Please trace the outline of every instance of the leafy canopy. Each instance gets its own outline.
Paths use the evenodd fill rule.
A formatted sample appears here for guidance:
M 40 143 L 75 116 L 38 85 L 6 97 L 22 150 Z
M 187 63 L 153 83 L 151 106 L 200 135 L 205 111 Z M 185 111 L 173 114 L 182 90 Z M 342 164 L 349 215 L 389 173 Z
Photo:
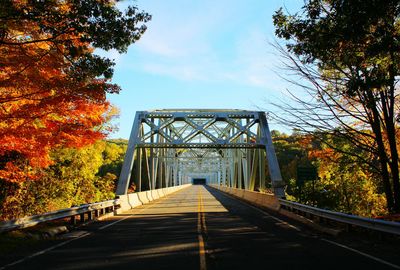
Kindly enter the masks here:
M 381 179 L 381 185 L 385 188 L 388 210 L 400 213 L 400 192 L 398 143 L 400 110 L 398 96 L 399 92 L 398 83 L 400 72 L 400 1 L 396 0 L 381 1 L 377 0 L 307 0 L 301 12 L 293 15 L 285 14 L 282 9 L 278 10 L 273 17 L 277 36 L 286 40 L 285 57 L 290 60 L 290 69 L 305 79 L 311 86 L 303 86 L 312 98 L 311 103 L 299 98 L 296 106 L 286 107 L 286 111 L 296 118 L 295 125 L 297 121 L 306 129 L 313 128 L 321 132 L 333 133 L 349 141 L 358 149 L 373 154 L 373 161 L 377 160 Z M 366 161 L 358 152 L 346 153 L 352 156 L 358 156 L 360 163 Z
M 117 9 L 114 1 L 89 0 L 85 1 L 71 0 L 51 0 L 47 1 L 25 0 L 3 0 L 0 12 L 0 177 L 9 181 L 22 181 L 27 178 L 35 177 L 33 167 L 45 167 L 51 164 L 50 151 L 60 146 L 71 147 L 84 146 L 104 137 L 109 131 L 104 125 L 112 109 L 106 98 L 106 93 L 119 93 L 119 86 L 109 82 L 113 72 L 114 61 L 94 54 L 94 48 L 114 49 L 125 53 L 130 44 L 138 40 L 146 29 L 144 23 L 150 20 L 150 15 L 132 6 L 123 12 Z

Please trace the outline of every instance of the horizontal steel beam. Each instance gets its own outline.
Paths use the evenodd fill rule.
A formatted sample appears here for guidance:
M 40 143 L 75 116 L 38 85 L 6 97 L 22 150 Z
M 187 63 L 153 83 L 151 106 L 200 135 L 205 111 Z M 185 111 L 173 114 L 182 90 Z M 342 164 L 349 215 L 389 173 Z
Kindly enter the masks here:
M 221 144 L 211 143 L 180 143 L 172 144 L 166 143 L 138 143 L 135 147 L 142 148 L 210 148 L 217 149 L 221 148 L 228 149 L 236 149 L 240 148 L 241 149 L 245 148 L 250 149 L 258 148 L 261 149 L 265 147 L 264 145 L 260 144 L 238 143 Z
M 145 117 L 154 118 L 160 118 L 175 117 L 179 116 L 193 118 L 210 118 L 223 116 L 233 118 L 258 118 L 258 112 L 251 111 L 235 110 L 222 110 L 224 109 L 218 110 L 191 110 L 179 109 L 177 110 L 164 110 L 144 111 L 142 112 Z

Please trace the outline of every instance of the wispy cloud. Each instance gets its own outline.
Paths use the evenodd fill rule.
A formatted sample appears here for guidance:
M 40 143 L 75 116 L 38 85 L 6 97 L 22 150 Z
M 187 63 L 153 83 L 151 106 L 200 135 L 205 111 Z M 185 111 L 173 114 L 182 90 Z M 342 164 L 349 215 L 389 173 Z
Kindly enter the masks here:
M 220 25 L 224 23 L 226 15 L 219 13 L 218 10 L 224 6 L 224 0 L 219 3 L 213 3 L 209 5 L 212 9 L 203 12 L 204 7 L 195 10 L 195 5 L 184 4 L 180 1 L 173 2 L 165 1 L 155 1 L 159 4 L 149 11 L 153 13 L 153 19 L 148 24 L 148 29 L 146 33 L 138 43 L 137 48 L 144 52 L 168 58 L 186 58 L 201 54 L 209 54 L 211 51 L 210 37 Z
M 170 76 L 176 78 L 180 80 L 195 81 L 204 81 L 208 79 L 203 76 L 202 72 L 199 71 L 197 66 L 184 65 L 182 64 L 171 66 L 167 64 L 161 63 L 145 63 L 142 65 L 142 69 L 147 72 L 153 74 Z
M 138 43 L 132 47 L 130 53 L 134 53 L 134 62 L 124 62 L 122 66 L 149 73 L 186 81 L 219 82 L 227 82 L 254 87 L 275 89 L 277 85 L 272 82 L 277 77 L 273 70 L 275 56 L 268 54 L 268 34 L 261 24 L 246 24 L 246 12 L 250 12 L 247 4 L 233 5 L 228 0 L 222 1 L 206 1 L 198 2 L 199 8 L 193 7 L 194 3 L 186 6 L 180 1 L 173 2 L 161 1 L 155 1 L 149 10 L 153 15 L 153 19 L 148 25 L 148 30 Z
M 264 99 L 273 100 L 274 96 L 279 96 L 285 87 L 285 82 L 275 74 L 277 61 L 268 42 L 273 36 L 274 27 L 271 20 L 272 13 L 284 4 L 290 7 L 302 5 L 302 1 L 284 0 L 251 0 L 247 1 L 239 0 L 137 0 L 133 1 L 121 1 L 117 4 L 123 8 L 132 3 L 153 15 L 152 21 L 147 24 L 148 30 L 138 42 L 130 47 L 127 55 L 118 55 L 114 51 L 106 54 L 117 61 L 115 81 L 124 89 L 120 95 L 110 97 L 115 104 L 121 108 L 121 129 L 117 137 L 128 137 L 132 119 L 135 111 L 153 108 L 195 108 L 204 107 L 249 109 L 267 103 Z

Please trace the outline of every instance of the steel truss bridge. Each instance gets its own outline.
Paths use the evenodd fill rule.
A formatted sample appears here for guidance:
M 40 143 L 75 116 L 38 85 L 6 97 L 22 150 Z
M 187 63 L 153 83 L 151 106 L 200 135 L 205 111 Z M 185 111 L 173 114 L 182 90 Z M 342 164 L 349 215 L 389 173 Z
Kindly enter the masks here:
M 140 111 L 136 113 L 124 162 L 117 187 L 117 194 L 122 195 L 127 193 L 130 186 L 134 183 L 136 191 L 149 190 L 189 183 L 193 178 L 200 177 L 207 179 L 207 183 L 222 185 L 250 190 L 264 190 L 270 187 L 277 197 L 284 197 L 284 188 L 265 113 L 258 111 L 228 110 L 181 110 L 168 110 Z
M 398 255 L 399 223 L 356 216 L 305 205 L 284 199 L 283 185 L 265 113 L 255 111 L 225 110 L 157 110 L 137 112 L 135 118 L 123 166 L 117 188 L 117 198 L 105 201 L 82 205 L 10 221 L 0 222 L 0 244 L 2 232 L 34 226 L 40 223 L 49 223 L 70 218 L 74 225 L 102 217 L 98 222 L 88 223 L 41 245 L 44 249 L 40 251 L 34 246 L 29 254 L 0 252 L 0 269 L 57 269 L 61 270 L 78 269 L 183 269 L 215 270 L 230 269 L 400 269 L 400 259 Z M 340 228 L 350 228 L 358 233 L 351 237 L 336 238 Z M 365 237 L 367 231 L 381 236 L 385 241 L 376 242 Z M 193 184 L 199 178 L 207 180 L 205 185 Z M 273 193 L 253 191 L 271 188 Z M 137 192 L 131 192 L 134 184 Z M 353 241 L 359 237 L 363 241 Z

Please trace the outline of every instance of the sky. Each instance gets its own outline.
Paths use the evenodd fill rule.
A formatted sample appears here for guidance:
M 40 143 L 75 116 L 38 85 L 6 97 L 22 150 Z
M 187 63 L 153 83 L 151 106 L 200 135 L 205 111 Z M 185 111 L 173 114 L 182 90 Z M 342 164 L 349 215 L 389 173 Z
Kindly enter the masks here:
M 116 61 L 113 82 L 121 86 L 122 90 L 119 95 L 109 95 L 108 97 L 112 104 L 120 109 L 120 117 L 114 121 L 119 130 L 111 134 L 110 138 L 128 138 L 136 111 L 160 109 L 189 108 L 263 110 L 268 112 L 274 108 L 269 104 L 286 98 L 284 92 L 292 86 L 281 78 L 283 72 L 280 68 L 282 59 L 271 44 L 276 40 L 272 18 L 273 13 L 280 7 L 284 7 L 290 12 L 299 11 L 304 2 L 301 0 L 139 0 L 135 1 L 125 1 L 119 6 L 122 10 L 126 5 L 134 5 L 152 15 L 152 20 L 146 24 L 148 28 L 140 40 L 130 46 L 126 54 L 119 54 L 115 51 L 97 52 Z M 291 128 L 270 122 L 270 128 L 290 132 Z

